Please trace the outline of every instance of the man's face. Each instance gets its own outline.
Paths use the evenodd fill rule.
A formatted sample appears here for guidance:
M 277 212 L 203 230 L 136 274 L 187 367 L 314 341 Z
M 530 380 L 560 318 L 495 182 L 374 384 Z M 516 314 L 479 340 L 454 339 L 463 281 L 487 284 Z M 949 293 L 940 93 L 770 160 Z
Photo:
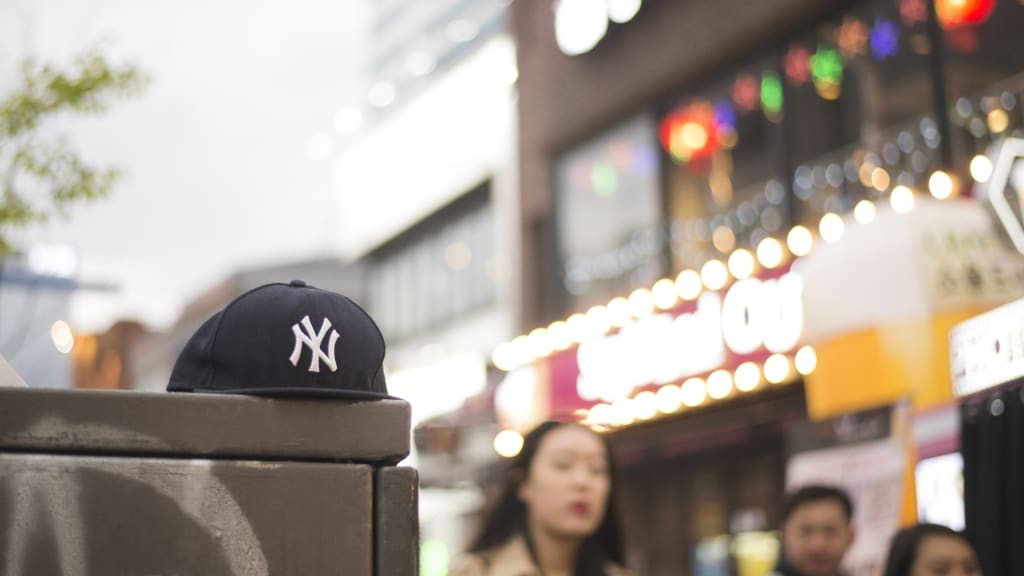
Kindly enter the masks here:
M 837 573 L 844 555 L 852 543 L 854 534 L 843 508 L 839 502 L 830 499 L 805 503 L 797 507 L 782 527 L 783 554 L 789 566 L 804 576 L 833 576 Z

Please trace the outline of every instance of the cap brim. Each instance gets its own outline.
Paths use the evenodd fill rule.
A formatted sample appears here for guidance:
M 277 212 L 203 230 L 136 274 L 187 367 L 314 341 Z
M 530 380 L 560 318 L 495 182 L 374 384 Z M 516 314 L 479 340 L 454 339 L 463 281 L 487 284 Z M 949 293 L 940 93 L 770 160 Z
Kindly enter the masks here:
M 400 398 L 378 392 L 311 388 L 277 387 L 275 388 L 257 388 L 221 390 L 209 389 L 176 390 L 171 392 L 185 393 L 222 394 L 260 396 L 260 397 L 291 398 L 345 399 L 354 400 L 400 400 Z

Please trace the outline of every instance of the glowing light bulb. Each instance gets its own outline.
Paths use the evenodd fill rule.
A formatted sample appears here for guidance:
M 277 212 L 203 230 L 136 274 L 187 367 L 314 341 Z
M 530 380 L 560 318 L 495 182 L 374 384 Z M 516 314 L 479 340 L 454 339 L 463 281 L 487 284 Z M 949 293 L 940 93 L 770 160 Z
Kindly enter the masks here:
M 890 181 L 890 177 L 887 171 L 882 168 L 877 168 L 871 172 L 871 182 L 874 188 L 880 192 L 884 192 L 889 187 Z
M 647 420 L 655 416 L 658 412 L 657 400 L 655 394 L 649 391 L 643 391 L 636 395 L 633 401 L 634 412 L 637 419 L 642 420 Z
M 817 358 L 815 350 L 810 346 L 805 346 L 799 349 L 795 357 L 795 366 L 797 371 L 803 375 L 809 375 L 816 369 L 817 363 Z
M 591 424 L 607 425 L 612 423 L 612 408 L 609 404 L 600 403 L 593 406 L 587 414 L 587 422 Z
M 625 23 L 631 20 L 638 12 L 641 6 L 641 0 L 608 0 L 607 6 L 608 16 L 611 21 L 618 23 Z
M 1009 116 L 1005 110 L 997 108 L 987 114 L 987 124 L 990 131 L 994 134 L 998 134 L 1006 130 L 1009 125 Z
M 72 330 L 68 323 L 62 320 L 57 320 L 51 325 L 50 336 L 55 347 L 61 354 L 69 354 L 74 347 L 75 340 Z
M 788 358 L 781 354 L 773 354 L 765 361 L 764 368 L 764 375 L 766 380 L 773 384 L 778 384 L 786 381 L 789 376 L 790 370 L 790 366 Z
M 496 435 L 493 442 L 494 449 L 499 455 L 505 458 L 513 458 L 518 455 L 522 448 L 524 439 L 521 434 L 513 430 L 503 430 Z
M 690 378 L 684 382 L 681 388 L 681 399 L 684 404 L 689 407 L 694 407 L 698 406 L 704 402 L 707 396 L 707 389 L 704 381 L 699 378 Z
M 689 150 L 694 151 L 703 149 L 708 141 L 708 135 L 706 130 L 703 126 L 696 122 L 688 122 L 682 127 L 681 138 L 683 146 Z
M 678 411 L 682 407 L 683 401 L 682 395 L 679 387 L 674 385 L 669 384 L 661 387 L 658 391 L 656 395 L 657 408 L 661 413 L 668 414 Z
M 877 214 L 877 209 L 874 203 L 866 199 L 858 202 L 854 209 L 854 217 L 857 222 L 863 224 L 868 224 L 874 221 Z
M 598 305 L 590 308 L 585 315 L 586 320 L 589 325 L 589 333 L 595 335 L 601 335 L 606 333 L 610 330 L 612 326 L 609 315 L 605 306 Z
M 713 231 L 712 238 L 712 242 L 716 249 L 724 253 L 728 252 L 734 248 L 736 239 L 732 230 L 726 226 L 720 226 Z
M 563 321 L 556 321 L 548 326 L 547 330 L 551 341 L 551 345 L 554 350 L 561 351 L 568 349 L 572 344 L 571 334 L 567 324 Z
M 842 219 L 839 215 L 830 212 L 822 217 L 819 224 L 819 231 L 822 239 L 829 243 L 834 243 L 839 241 L 842 237 L 845 231 L 845 225 Z
M 746 362 L 737 367 L 735 374 L 735 384 L 737 389 L 743 392 L 753 391 L 760 383 L 761 374 L 759 366 L 753 362 Z
M 667 310 L 673 307 L 676 303 L 678 298 L 677 296 L 675 284 L 672 280 L 666 279 L 662 279 L 655 283 L 651 290 L 655 306 L 662 310 Z
M 799 225 L 793 227 L 788 234 L 787 238 L 787 242 L 790 252 L 799 257 L 807 255 L 813 249 L 813 235 L 806 227 Z
M 569 335 L 573 342 L 578 343 L 583 341 L 589 336 L 588 329 L 588 322 L 583 314 L 579 313 L 574 313 L 566 321 L 567 327 L 569 331 Z
M 970 174 L 975 181 L 981 183 L 987 182 L 990 178 L 993 170 L 993 165 L 990 159 L 984 155 L 977 155 L 970 161 Z
M 650 291 L 646 289 L 638 289 L 629 295 L 628 301 L 632 315 L 637 318 L 642 318 L 650 315 L 654 310 L 654 302 L 653 297 Z
M 779 241 L 774 238 L 769 237 L 761 241 L 757 247 L 757 257 L 762 266 L 769 269 L 775 268 L 782 264 L 785 257 L 784 249 Z
M 634 402 L 628 398 L 622 398 L 612 403 L 611 407 L 612 413 L 612 422 L 614 425 L 625 426 L 634 422 L 636 418 L 634 407 Z
M 716 370 L 709 375 L 707 382 L 707 392 L 710 397 L 714 399 L 722 399 L 726 397 L 731 393 L 733 385 L 732 376 L 727 370 Z
M 550 354 L 553 350 L 553 346 L 550 337 L 548 336 L 546 328 L 537 328 L 530 332 L 527 337 L 528 341 L 528 347 L 533 358 L 542 358 Z
M 697 298 L 704 288 L 701 279 L 700 274 L 693 270 L 684 270 L 676 277 L 676 288 L 678 293 L 681 298 L 688 301 Z
M 913 209 L 915 201 L 913 191 L 905 186 L 901 185 L 894 188 L 890 197 L 890 202 L 894 211 L 900 214 L 905 214 L 909 212 Z
M 512 344 L 508 342 L 498 344 L 492 354 L 492 363 L 500 370 L 505 371 L 509 371 L 516 367 L 514 353 Z
M 513 364 L 517 366 L 532 362 L 534 358 L 531 351 L 529 339 L 526 335 L 520 335 L 513 339 L 511 344 L 513 352 Z
M 748 250 L 740 249 L 733 252 L 730 256 L 728 262 L 728 269 L 732 276 L 738 279 L 744 279 L 749 277 L 753 274 L 756 264 L 754 257 Z
M 607 308 L 609 315 L 609 320 L 613 326 L 620 327 L 625 326 L 632 318 L 632 314 L 628 300 L 622 297 L 616 297 L 608 303 Z
M 929 191 L 934 198 L 942 200 L 952 196 L 954 191 L 954 184 L 950 175 L 943 171 L 939 170 L 932 173 L 928 182 Z
M 703 265 L 701 272 L 701 277 L 706 288 L 713 291 L 718 290 L 725 286 L 728 280 L 728 272 L 725 265 L 720 260 L 710 260 Z

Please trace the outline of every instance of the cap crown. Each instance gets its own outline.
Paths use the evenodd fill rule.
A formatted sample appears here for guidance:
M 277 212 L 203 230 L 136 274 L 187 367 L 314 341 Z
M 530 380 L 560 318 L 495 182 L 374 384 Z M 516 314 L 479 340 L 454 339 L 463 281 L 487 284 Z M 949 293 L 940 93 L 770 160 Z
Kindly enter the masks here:
M 369 398 L 388 397 L 383 372 L 384 340 L 376 324 L 364 310 L 343 295 L 309 286 L 299 280 L 288 284 L 267 284 L 241 295 L 204 323 L 189 340 L 176 361 L 167 390 L 179 392 L 212 392 L 288 396 L 329 396 L 353 398 Z

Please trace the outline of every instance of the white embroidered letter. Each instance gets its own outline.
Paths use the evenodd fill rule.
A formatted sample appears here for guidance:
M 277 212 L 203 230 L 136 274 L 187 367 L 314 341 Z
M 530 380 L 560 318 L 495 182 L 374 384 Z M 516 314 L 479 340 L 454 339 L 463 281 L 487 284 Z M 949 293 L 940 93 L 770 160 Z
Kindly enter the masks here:
M 325 362 L 333 373 L 337 370 L 335 355 L 335 346 L 340 336 L 337 331 L 331 329 L 332 323 L 325 317 L 319 329 L 316 333 L 308 315 L 301 320 L 301 330 L 300 323 L 293 324 L 292 329 L 295 336 L 295 345 L 289 359 L 293 366 L 297 366 L 300 359 L 303 346 L 309 347 L 311 354 L 309 371 L 318 373 L 321 359 Z M 330 337 L 326 354 L 321 348 L 321 344 L 328 330 L 330 330 Z

